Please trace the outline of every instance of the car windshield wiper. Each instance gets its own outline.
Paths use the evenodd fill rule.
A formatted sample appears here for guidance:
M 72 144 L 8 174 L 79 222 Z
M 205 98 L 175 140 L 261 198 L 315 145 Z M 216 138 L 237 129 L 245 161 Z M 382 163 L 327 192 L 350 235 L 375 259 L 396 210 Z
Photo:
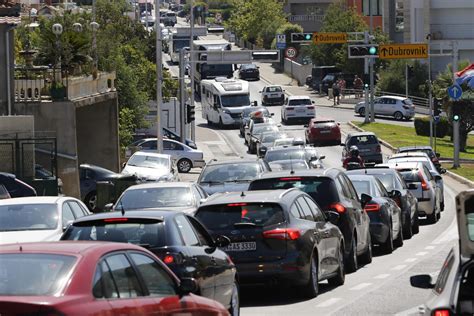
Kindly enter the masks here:
M 222 184 L 222 182 L 220 181 L 214 181 L 211 180 L 207 181 L 202 181 L 199 183 L 210 184 Z
M 240 222 L 236 223 L 233 223 L 234 227 L 246 227 L 244 226 L 255 227 L 260 226 L 262 225 L 258 225 L 252 222 Z
M 249 182 L 253 180 L 251 179 L 236 179 L 232 180 L 228 180 L 223 182 L 237 183 L 244 182 Z

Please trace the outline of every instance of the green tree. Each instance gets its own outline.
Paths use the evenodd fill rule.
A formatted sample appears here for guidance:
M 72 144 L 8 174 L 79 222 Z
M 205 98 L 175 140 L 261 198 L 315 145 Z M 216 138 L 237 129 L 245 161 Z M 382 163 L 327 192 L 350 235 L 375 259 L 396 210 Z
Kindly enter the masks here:
M 422 63 L 417 60 L 414 61 L 393 60 L 387 63 L 387 66 L 379 71 L 380 79 L 377 85 L 377 89 L 380 91 L 402 94 L 406 92 L 405 70 L 406 64 L 413 67 L 413 76 L 408 79 L 408 91 L 409 95 L 426 98 L 428 95 L 428 87 L 426 83 L 426 78 L 428 78 L 428 67 L 426 63 Z

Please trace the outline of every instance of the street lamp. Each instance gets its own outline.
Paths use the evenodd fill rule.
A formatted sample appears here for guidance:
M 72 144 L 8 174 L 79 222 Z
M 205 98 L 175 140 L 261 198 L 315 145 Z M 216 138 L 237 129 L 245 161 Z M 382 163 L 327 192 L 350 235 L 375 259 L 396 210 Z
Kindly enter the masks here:
M 57 23 L 55 23 L 54 25 L 53 23 L 52 30 L 53 33 L 56 37 L 56 47 L 55 60 L 55 64 L 53 69 L 54 81 L 56 81 L 57 80 L 56 75 L 56 69 L 60 60 L 61 56 L 60 51 L 60 39 L 59 41 L 60 36 L 63 32 L 63 27 L 61 24 Z
M 90 24 L 93 34 L 92 44 L 93 56 L 93 75 L 94 79 L 97 78 L 98 64 L 97 48 L 96 33 L 100 26 L 97 22 L 93 21 Z

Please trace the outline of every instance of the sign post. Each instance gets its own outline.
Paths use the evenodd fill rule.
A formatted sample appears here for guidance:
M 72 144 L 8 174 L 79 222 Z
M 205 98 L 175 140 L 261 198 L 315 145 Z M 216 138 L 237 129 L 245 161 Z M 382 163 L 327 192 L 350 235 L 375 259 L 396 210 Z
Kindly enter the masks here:
M 379 45 L 379 58 L 384 59 L 421 59 L 428 58 L 428 44 L 424 43 L 420 43 L 418 44 L 383 44 Z
M 276 48 L 279 49 L 285 49 L 286 47 L 286 35 L 284 34 L 277 34 L 276 37 Z

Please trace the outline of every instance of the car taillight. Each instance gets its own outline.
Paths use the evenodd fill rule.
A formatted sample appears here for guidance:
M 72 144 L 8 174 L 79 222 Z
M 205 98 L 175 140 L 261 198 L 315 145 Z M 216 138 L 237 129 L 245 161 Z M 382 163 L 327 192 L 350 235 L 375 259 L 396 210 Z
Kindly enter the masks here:
M 283 177 L 285 178 L 281 178 L 278 180 L 283 181 L 299 181 L 303 178 L 299 177 Z
M 449 316 L 451 315 L 450 310 L 442 309 L 443 310 L 439 309 L 441 310 L 435 310 L 432 315 L 435 316 Z
M 246 204 L 248 203 L 231 203 L 226 205 L 229 207 L 244 206 L 248 205 Z
M 423 191 L 425 191 L 429 190 L 429 188 L 428 184 L 425 180 L 420 170 L 418 173 L 418 174 L 421 181 L 421 186 Z
M 286 107 L 287 110 L 293 110 L 295 108 L 293 107 Z
M 335 211 L 340 214 L 345 213 L 346 209 L 341 203 L 337 203 L 337 202 L 329 205 L 329 209 Z
M 177 253 L 167 253 L 164 255 L 160 256 L 160 257 L 164 263 L 168 265 L 173 264 L 180 264 L 183 262 L 183 258 L 181 254 Z
M 314 106 L 307 106 L 307 109 L 314 109 Z
M 300 231 L 296 229 L 292 229 L 286 228 L 284 229 L 279 228 L 275 229 L 263 232 L 263 237 L 269 239 L 290 240 L 294 240 L 298 239 L 301 235 Z
M 381 151 L 381 146 L 379 145 L 377 145 L 376 150 L 377 153 L 380 153 Z
M 128 221 L 128 218 L 108 218 L 103 220 L 105 222 L 111 223 L 116 222 L 124 222 Z
M 380 211 L 381 207 L 379 204 L 375 203 L 370 203 L 372 204 L 366 204 L 364 208 L 365 211 L 368 212 L 376 212 Z

